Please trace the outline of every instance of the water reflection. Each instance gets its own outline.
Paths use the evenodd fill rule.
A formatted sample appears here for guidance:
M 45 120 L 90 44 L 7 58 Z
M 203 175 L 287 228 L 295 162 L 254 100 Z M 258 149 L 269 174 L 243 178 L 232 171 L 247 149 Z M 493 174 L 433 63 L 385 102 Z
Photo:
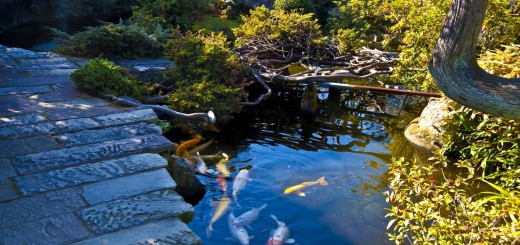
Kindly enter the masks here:
M 385 233 L 387 221 L 384 217 L 389 206 L 381 193 L 387 189 L 387 165 L 395 153 L 400 156 L 404 153 L 417 154 L 416 150 L 403 138 L 402 131 L 412 117 L 407 117 L 399 106 L 403 105 L 403 97 L 382 96 L 371 94 L 343 94 L 335 98 L 320 94 L 318 116 L 304 117 L 299 114 L 298 100 L 280 93 L 278 97 L 258 107 L 248 109 L 218 135 L 214 136 L 218 143 L 208 154 L 222 151 L 230 154 L 229 166 L 234 177 L 240 169 L 248 168 L 252 180 L 241 192 L 240 207 L 235 206 L 233 210 L 235 216 L 265 203 L 269 204 L 256 222 L 252 224 L 254 229 L 248 233 L 257 237 L 250 244 L 265 244 L 270 230 L 277 227 L 268 215 L 273 214 L 287 223 L 297 244 L 390 244 Z M 196 207 L 196 217 L 189 225 L 203 240 L 203 244 L 228 244 L 229 231 L 226 221 L 217 221 L 214 225 L 214 233 L 223 235 L 209 239 L 204 235 L 205 226 L 209 223 L 211 209 L 208 204 L 210 200 L 222 198 L 222 193 L 214 178 L 201 176 L 201 180 L 207 185 L 208 193 Z M 285 188 L 307 181 L 313 181 L 324 175 L 329 182 L 328 186 L 315 185 L 305 190 L 305 197 L 283 194 Z

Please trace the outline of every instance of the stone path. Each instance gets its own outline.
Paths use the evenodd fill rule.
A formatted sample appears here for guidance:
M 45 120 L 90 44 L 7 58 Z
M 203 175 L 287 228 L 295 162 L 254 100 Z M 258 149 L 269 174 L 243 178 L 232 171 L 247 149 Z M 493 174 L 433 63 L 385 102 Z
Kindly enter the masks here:
M 165 169 L 168 161 L 158 154 L 172 149 L 173 144 L 161 134 L 161 129 L 153 123 L 157 121 L 157 115 L 150 109 L 121 108 L 112 105 L 106 101 L 91 97 L 76 90 L 69 75 L 85 63 L 79 60 L 67 59 L 50 52 L 34 52 L 0 45 L 0 244 L 200 244 L 202 240 L 185 225 L 193 218 L 193 207 L 174 191 L 176 184 Z M 153 62 L 147 61 L 138 68 L 153 66 Z

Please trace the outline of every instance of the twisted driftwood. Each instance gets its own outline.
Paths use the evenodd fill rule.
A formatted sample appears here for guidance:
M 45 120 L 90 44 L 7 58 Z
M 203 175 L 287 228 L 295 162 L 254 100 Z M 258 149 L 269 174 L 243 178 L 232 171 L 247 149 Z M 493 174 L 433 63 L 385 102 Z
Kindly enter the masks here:
M 150 108 L 157 112 L 159 112 L 170 117 L 188 120 L 195 120 L 202 119 L 210 122 L 211 123 L 215 123 L 216 119 L 215 115 L 212 111 L 208 111 L 208 113 L 194 113 L 188 114 L 175 111 L 165 106 L 148 104 L 144 104 L 127 99 L 125 99 L 109 94 L 107 94 L 103 97 L 114 100 L 118 104 L 125 106 L 137 107 L 142 108 Z

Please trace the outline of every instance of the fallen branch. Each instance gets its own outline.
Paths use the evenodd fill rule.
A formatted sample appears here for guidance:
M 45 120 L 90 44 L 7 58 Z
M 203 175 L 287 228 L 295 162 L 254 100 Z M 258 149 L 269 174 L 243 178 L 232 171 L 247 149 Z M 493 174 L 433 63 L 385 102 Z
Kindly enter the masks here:
M 188 114 L 175 111 L 165 106 L 157 105 L 144 104 L 126 99 L 120 98 L 116 96 L 109 94 L 104 95 L 105 98 L 114 100 L 118 104 L 125 106 L 137 107 L 142 108 L 148 108 L 152 109 L 156 112 L 159 112 L 170 117 L 188 120 L 192 120 L 203 119 L 211 123 L 215 123 L 216 119 L 215 115 L 212 111 L 208 111 L 208 113 L 194 113 Z
M 254 102 L 240 102 L 241 105 L 257 105 L 265 98 L 271 95 L 272 94 L 272 90 L 271 89 L 265 82 L 256 70 L 252 69 L 250 69 L 252 73 L 255 78 L 267 91 L 266 93 L 260 95 L 256 101 Z

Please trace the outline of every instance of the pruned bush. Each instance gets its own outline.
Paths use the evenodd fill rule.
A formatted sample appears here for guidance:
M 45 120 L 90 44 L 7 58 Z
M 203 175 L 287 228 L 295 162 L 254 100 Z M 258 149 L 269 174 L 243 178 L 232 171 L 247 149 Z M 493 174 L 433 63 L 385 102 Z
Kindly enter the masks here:
M 111 94 L 117 96 L 129 96 L 138 99 L 142 99 L 149 96 L 153 89 L 144 83 L 135 79 L 123 68 L 114 64 L 113 62 L 100 58 L 96 58 L 89 61 L 85 66 L 71 74 L 71 78 L 75 83 L 76 87 L 85 92 L 92 95 L 99 96 L 106 94 Z
M 315 12 L 315 8 L 313 4 L 312 0 L 275 0 L 273 4 L 273 9 L 280 9 L 288 11 L 293 10 L 302 11 L 306 13 L 313 13 Z
M 221 33 L 216 34 L 214 33 L 206 34 L 189 32 L 182 34 L 180 30 L 174 30 L 171 41 L 166 44 L 165 56 L 177 64 L 165 73 L 169 77 L 176 81 L 177 89 L 169 99 L 170 107 L 174 110 L 186 112 L 198 112 L 210 109 L 214 110 L 220 122 L 224 122 L 230 118 L 231 114 L 240 110 L 240 106 L 238 102 L 247 95 L 244 89 L 247 85 L 246 81 L 247 69 L 241 64 L 237 54 L 233 52 L 228 48 L 229 44 L 226 40 L 226 36 Z
M 106 23 L 96 27 L 89 27 L 84 31 L 71 36 L 57 30 L 54 30 L 57 42 L 59 46 L 54 50 L 67 55 L 83 57 L 97 57 L 101 56 L 109 58 L 128 58 L 151 57 L 157 57 L 161 55 L 163 51 L 161 42 L 165 42 L 165 33 L 159 28 L 155 33 L 148 33 L 141 27 L 134 25 L 126 25 L 122 23 L 116 24 L 110 23 Z

